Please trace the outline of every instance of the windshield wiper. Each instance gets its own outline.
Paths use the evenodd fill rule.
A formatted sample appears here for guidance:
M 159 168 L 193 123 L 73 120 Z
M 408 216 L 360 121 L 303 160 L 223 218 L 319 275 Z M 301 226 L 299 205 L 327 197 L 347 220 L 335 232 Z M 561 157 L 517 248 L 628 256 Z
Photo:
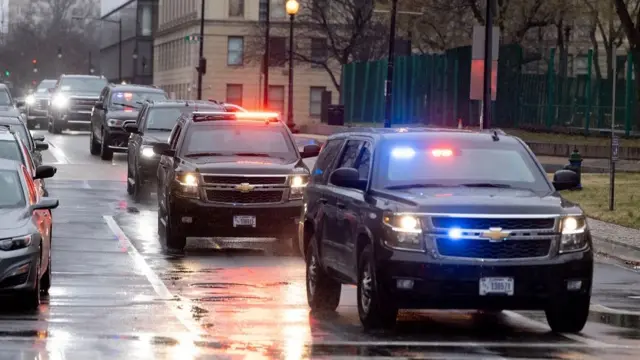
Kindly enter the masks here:
M 225 156 L 226 154 L 214 152 L 197 152 L 195 153 L 190 153 L 185 155 L 185 157 L 196 157 L 215 156 Z
M 118 103 L 115 102 L 111 104 L 113 105 L 127 107 L 129 108 L 138 109 L 138 107 L 128 104 L 122 103 Z
M 512 186 L 506 184 L 492 183 L 463 183 L 465 184 L 461 184 L 458 186 L 467 187 L 475 187 L 494 188 L 512 188 Z
M 257 153 L 245 152 L 243 153 L 236 153 L 232 154 L 235 156 L 239 156 L 256 157 L 270 157 L 272 156 L 266 153 Z
M 442 184 L 430 183 L 425 183 L 423 184 L 409 184 L 397 185 L 389 186 L 385 187 L 385 189 L 392 190 L 399 190 L 415 188 L 432 188 L 451 187 L 455 187 L 455 185 Z
M 173 129 L 159 128 L 147 128 L 147 131 L 156 131 L 171 132 L 172 130 Z

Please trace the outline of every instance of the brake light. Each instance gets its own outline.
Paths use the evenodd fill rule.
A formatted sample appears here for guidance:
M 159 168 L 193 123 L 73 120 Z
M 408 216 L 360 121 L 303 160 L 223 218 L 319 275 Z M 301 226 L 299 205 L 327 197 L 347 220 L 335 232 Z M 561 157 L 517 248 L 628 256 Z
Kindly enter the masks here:
M 453 156 L 453 151 L 450 149 L 433 149 L 431 152 L 433 157 L 449 157 Z

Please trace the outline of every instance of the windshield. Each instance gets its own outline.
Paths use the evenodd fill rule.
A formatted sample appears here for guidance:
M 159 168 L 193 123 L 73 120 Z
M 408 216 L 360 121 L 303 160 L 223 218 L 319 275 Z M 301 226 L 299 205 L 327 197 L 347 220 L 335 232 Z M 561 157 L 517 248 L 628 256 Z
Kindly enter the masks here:
M 240 154 L 251 156 L 273 157 L 294 161 L 299 154 L 283 129 L 266 125 L 255 126 L 251 125 L 200 125 L 192 126 L 186 140 L 186 149 L 182 151 L 184 156 L 202 153 L 212 153 L 230 156 Z
M 10 160 L 17 161 L 21 163 L 23 162 L 21 153 L 17 142 L 11 141 L 2 140 L 0 143 L 0 158 Z M 0 192 L 1 194 L 4 190 Z
M 66 77 L 61 79 L 60 83 L 60 87 L 61 91 L 72 91 L 83 92 L 100 93 L 104 87 L 108 84 L 106 79 L 98 78 L 72 78 Z
M 0 189 L 4 190 L 0 192 L 0 208 L 17 208 L 26 206 L 26 202 L 20 179 L 17 171 L 13 170 L 0 170 Z
M 500 187 L 526 189 L 534 191 L 547 191 L 551 190 L 543 174 L 531 157 L 522 146 L 510 144 L 460 144 L 456 146 L 447 146 L 426 142 L 413 142 L 400 144 L 386 144 L 380 148 L 380 163 L 376 167 L 375 186 L 382 188 L 460 186 Z
M 0 106 L 10 106 L 12 105 L 11 98 L 8 91 L 6 90 L 0 90 Z
M 180 108 L 159 108 L 150 110 L 147 119 L 146 128 L 142 130 L 162 130 L 171 131 L 175 125 L 179 117 L 183 114 L 188 114 L 192 112 L 194 108 L 185 106 L 181 106 Z
M 17 118 L 0 118 L 0 126 L 5 124 L 9 125 L 11 130 L 17 134 L 30 151 L 32 150 L 31 143 L 31 137 L 26 127 L 22 125 L 18 125 L 14 124 Z M 10 124 L 4 119 L 11 119 Z
M 55 80 L 45 80 L 41 82 L 36 90 L 37 93 L 47 93 L 49 89 L 55 88 L 56 82 Z
M 166 94 L 162 92 L 114 92 L 111 97 L 109 108 L 110 110 L 114 110 L 139 109 L 146 100 L 152 100 L 156 101 L 161 100 L 166 100 Z

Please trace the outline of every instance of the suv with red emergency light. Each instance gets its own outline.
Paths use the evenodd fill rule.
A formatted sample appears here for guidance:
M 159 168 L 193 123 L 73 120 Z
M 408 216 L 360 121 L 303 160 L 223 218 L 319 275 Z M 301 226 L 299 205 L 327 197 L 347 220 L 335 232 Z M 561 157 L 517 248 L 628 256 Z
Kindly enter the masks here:
M 523 141 L 499 131 L 484 132 L 426 129 L 360 129 L 330 136 L 318 158 L 305 191 L 299 238 L 306 255 L 306 278 L 308 303 L 313 310 L 335 310 L 339 303 L 342 283 L 357 284 L 358 310 L 364 328 L 383 328 L 395 325 L 398 309 L 471 309 L 489 312 L 508 310 L 544 310 L 550 327 L 557 332 L 579 332 L 585 325 L 589 312 L 593 272 L 592 240 L 585 216 L 580 207 L 562 198 L 558 191 L 573 188 L 579 184 L 577 173 L 567 170 L 557 171 L 551 183 L 542 166 Z
M 212 238 L 218 248 L 262 248 L 266 246 L 279 252 L 291 250 L 291 239 L 296 238 L 298 218 L 301 212 L 303 191 L 308 181 L 309 171 L 301 159 L 317 156 L 320 150 L 318 145 L 307 146 L 302 153 L 298 151 L 289 129 L 271 113 L 238 113 L 206 111 L 182 114 L 174 127 L 167 143 L 155 144 L 152 150 L 161 156 L 157 172 L 158 218 L 158 231 L 169 249 L 183 251 L 188 237 Z M 251 238 L 250 242 L 240 238 Z

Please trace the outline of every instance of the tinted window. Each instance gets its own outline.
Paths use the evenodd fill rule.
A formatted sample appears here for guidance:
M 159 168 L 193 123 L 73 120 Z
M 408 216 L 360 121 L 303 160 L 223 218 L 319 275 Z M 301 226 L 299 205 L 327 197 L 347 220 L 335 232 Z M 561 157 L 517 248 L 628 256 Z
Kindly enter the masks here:
M 550 190 L 543 173 L 539 170 L 535 162 L 522 146 L 518 144 L 503 144 L 491 143 L 451 145 L 444 147 L 425 142 L 423 143 L 405 143 L 400 146 L 387 144 L 378 152 L 381 160 L 376 166 L 376 187 L 398 186 L 413 184 L 457 186 L 468 184 L 492 184 L 538 191 L 546 191 Z
M 12 105 L 11 98 L 7 90 L 1 89 L 0 90 L 0 106 L 8 106 Z
M 109 107 L 110 110 L 137 109 L 141 108 L 141 105 L 147 100 L 166 100 L 166 96 L 164 93 L 154 92 L 112 92 Z
M 13 170 L 0 170 L 0 189 L 3 189 L 0 192 L 0 208 L 6 208 L 25 207 L 26 205 L 23 188 L 17 171 Z
M 183 114 L 188 114 L 192 112 L 194 108 L 183 106 L 179 108 L 157 108 L 149 110 L 146 122 L 146 130 L 154 130 L 171 131 L 175 125 L 179 117 Z
M 43 80 L 38 86 L 38 87 L 36 90 L 36 92 L 40 93 L 44 93 L 48 92 L 48 90 L 55 87 L 57 81 L 53 80 Z
M 3 140 L 5 141 L 0 141 L 0 158 L 17 161 L 21 163 L 23 162 L 22 155 L 19 147 L 17 142 L 13 141 L 9 141 Z
M 294 147 L 287 134 L 282 128 L 265 125 L 258 127 L 251 125 L 199 125 L 190 127 L 186 140 L 186 150 L 183 150 L 185 156 L 189 156 L 190 153 L 212 152 L 227 155 L 235 155 L 239 153 L 251 153 L 264 155 L 270 157 L 274 157 L 295 160 L 298 156 L 298 152 Z
M 8 121 L 4 118 L 0 118 L 0 125 L 10 122 L 10 127 L 12 131 L 16 133 L 25 145 L 30 151 L 32 150 L 31 141 L 31 136 L 28 129 L 23 125 L 13 125 L 17 118 L 9 118 Z
M 368 179 L 372 155 L 371 148 L 371 143 L 365 142 L 356 161 L 354 168 L 358 169 L 360 179 Z
M 337 157 L 342 145 L 345 142 L 342 140 L 329 140 L 325 145 L 318 157 L 315 164 L 314 168 L 312 172 L 312 177 L 311 181 L 318 183 L 323 183 L 326 176 L 326 173 L 335 158 Z
M 346 167 L 355 167 L 355 162 L 358 155 L 358 151 L 362 141 L 358 140 L 349 140 L 341 157 L 341 159 L 337 167 L 337 168 Z
M 60 82 L 60 91 L 77 91 L 82 92 L 82 91 L 99 93 L 104 87 L 108 84 L 106 79 L 98 78 L 75 78 L 63 77 Z

